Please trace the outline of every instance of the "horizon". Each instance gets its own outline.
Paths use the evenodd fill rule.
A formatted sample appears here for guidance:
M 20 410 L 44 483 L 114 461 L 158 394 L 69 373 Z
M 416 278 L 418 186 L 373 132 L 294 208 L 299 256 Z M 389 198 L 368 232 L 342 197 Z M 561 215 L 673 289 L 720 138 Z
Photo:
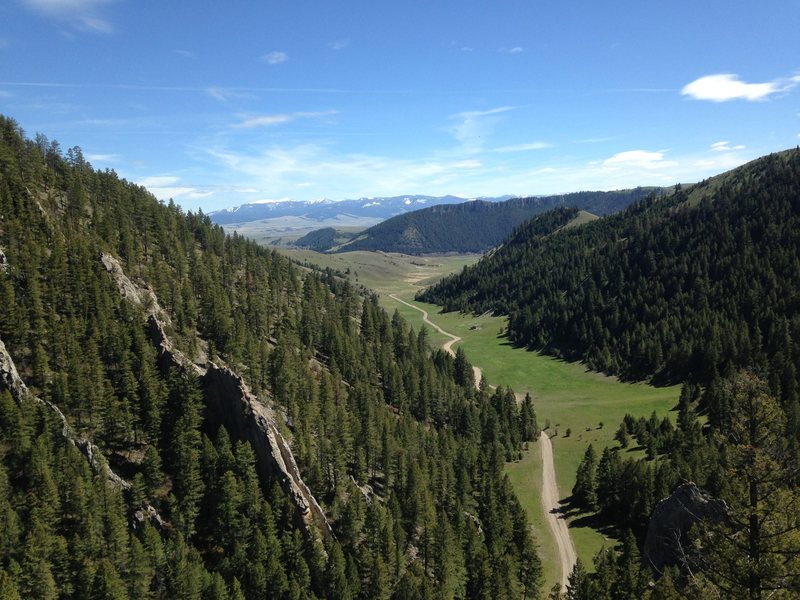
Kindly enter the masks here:
M 796 35 L 800 11 L 777 0 L 733 9 L 726 3 L 672 3 L 659 7 L 624 1 L 613 13 L 597 5 L 539 7 L 519 0 L 489 7 L 475 1 L 444 6 L 420 4 L 376 7 L 369 4 L 229 7 L 207 2 L 146 7 L 127 0 L 19 0 L 0 7 L 0 112 L 14 118 L 28 134 L 42 133 L 67 148 L 78 145 L 95 168 L 111 170 L 188 210 L 211 212 L 255 202 L 341 200 L 397 196 L 520 197 L 684 183 L 713 176 L 771 152 L 795 147 L 800 139 L 800 65 Z

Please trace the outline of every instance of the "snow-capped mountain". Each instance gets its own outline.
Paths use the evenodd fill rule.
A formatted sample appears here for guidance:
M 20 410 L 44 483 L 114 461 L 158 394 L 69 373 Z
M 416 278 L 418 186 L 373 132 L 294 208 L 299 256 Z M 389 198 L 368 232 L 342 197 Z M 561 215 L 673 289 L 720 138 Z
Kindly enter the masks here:
M 418 195 L 405 196 L 361 198 L 356 200 L 347 200 L 337 201 L 326 199 L 307 201 L 269 200 L 257 201 L 226 209 L 212 212 L 208 215 L 214 223 L 222 225 L 241 224 L 266 219 L 274 219 L 282 217 L 302 217 L 315 221 L 325 221 L 343 215 L 352 217 L 384 220 L 397 215 L 436 205 L 462 203 L 470 199 L 447 195 L 439 197 Z M 500 201 L 508 199 L 510 195 L 494 198 L 480 198 L 489 201 Z

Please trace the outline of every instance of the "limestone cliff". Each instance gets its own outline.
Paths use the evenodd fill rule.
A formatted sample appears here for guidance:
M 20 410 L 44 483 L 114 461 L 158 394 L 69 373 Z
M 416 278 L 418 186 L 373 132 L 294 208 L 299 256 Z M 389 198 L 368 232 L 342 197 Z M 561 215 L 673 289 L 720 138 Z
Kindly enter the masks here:
M 196 374 L 202 383 L 207 419 L 214 428 L 223 424 L 233 439 L 249 441 L 256 455 L 258 471 L 262 477 L 275 477 L 296 508 L 298 520 L 311 535 L 318 531 L 325 538 L 332 536 L 332 530 L 324 512 L 301 476 L 289 444 L 279 430 L 274 410 L 254 395 L 241 377 L 229 368 L 210 360 L 202 349 L 193 361 L 173 344 L 167 332 L 171 327 L 169 316 L 160 306 L 152 290 L 135 284 L 127 276 L 115 257 L 103 253 L 101 260 L 125 299 L 145 309 L 148 321 L 149 336 L 158 353 L 159 366 L 163 371 L 173 367 Z
M 9 390 L 17 403 L 21 405 L 26 402 L 34 402 L 45 406 L 57 416 L 62 426 L 62 435 L 71 443 L 80 450 L 89 463 L 95 474 L 106 479 L 110 483 L 126 491 L 132 485 L 112 470 L 99 448 L 89 440 L 78 435 L 70 428 L 63 412 L 54 404 L 31 393 L 27 386 L 19 375 L 15 364 L 2 339 L 0 339 L 0 388 Z M 136 512 L 135 517 L 140 522 L 150 518 L 160 526 L 164 523 L 156 509 L 149 505 L 145 505 Z

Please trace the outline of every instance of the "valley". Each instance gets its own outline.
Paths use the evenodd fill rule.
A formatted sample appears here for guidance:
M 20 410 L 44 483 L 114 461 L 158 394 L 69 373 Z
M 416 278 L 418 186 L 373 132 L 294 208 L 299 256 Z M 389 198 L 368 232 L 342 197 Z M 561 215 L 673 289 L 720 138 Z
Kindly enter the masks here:
M 417 330 L 425 326 L 432 342 L 451 350 L 461 346 L 476 369 L 480 369 L 491 386 L 511 386 L 520 398 L 529 392 L 533 398 L 539 424 L 550 439 L 555 479 L 561 502 L 567 499 L 574 484 L 576 470 L 589 443 L 600 452 L 603 447 L 619 447 L 614 437 L 617 426 L 626 414 L 647 418 L 655 411 L 659 418 L 673 413 L 680 393 L 680 386 L 656 387 L 641 383 L 625 383 L 616 378 L 590 371 L 584 365 L 513 347 L 504 336 L 508 318 L 485 314 L 477 316 L 457 313 L 441 313 L 441 307 L 414 300 L 417 291 L 479 259 L 476 255 L 439 257 L 429 256 L 416 257 L 390 253 L 350 252 L 330 255 L 295 249 L 280 249 L 282 253 L 301 263 L 316 264 L 346 273 L 352 282 L 362 284 L 378 293 L 380 303 L 390 314 L 396 310 Z M 521 459 L 507 464 L 506 471 L 531 521 L 542 559 L 546 590 L 563 578 L 562 559 L 570 554 L 557 540 L 543 505 L 542 441 L 524 451 Z M 567 511 L 568 529 L 578 555 L 590 570 L 592 559 L 599 549 L 616 545 L 615 534 L 605 527 L 598 529 L 590 515 Z M 641 450 L 629 449 L 628 456 L 644 456 Z
M 186 3 L 103 0 L 13 0 L 0 9 L 0 536 L 0 600 L 797 600 L 800 596 L 800 125 L 796 3 L 630 3 L 617 12 L 599 3 L 324 3 L 205 3 L 192 12 Z

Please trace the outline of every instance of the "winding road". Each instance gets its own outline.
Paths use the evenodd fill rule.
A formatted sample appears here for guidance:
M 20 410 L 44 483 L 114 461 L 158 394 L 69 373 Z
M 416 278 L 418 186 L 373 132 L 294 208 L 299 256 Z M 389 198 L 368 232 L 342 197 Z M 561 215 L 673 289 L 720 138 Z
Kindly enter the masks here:
M 542 432 L 539 437 L 543 465 L 542 472 L 542 504 L 548 525 L 556 542 L 561 570 L 561 588 L 566 589 L 568 578 L 577 559 L 576 552 L 565 519 L 560 516 L 559 493 L 555 475 L 552 444 L 550 438 L 546 432 Z M 446 331 L 430 320 L 427 311 L 404 300 L 393 294 L 389 294 L 390 298 L 422 313 L 424 322 L 443 335 L 451 339 L 442 346 L 445 351 L 454 356 L 452 345 L 463 339 Z M 480 385 L 482 374 L 481 368 L 473 366 L 476 388 Z
M 429 318 L 428 312 L 421 308 L 403 300 L 394 294 L 389 294 L 390 298 L 422 313 L 423 317 L 423 322 L 430 326 L 438 332 L 443 335 L 451 339 L 441 346 L 444 350 L 454 357 L 455 353 L 452 348 L 453 345 L 463 339 L 444 330 L 438 325 L 432 322 Z M 482 377 L 482 370 L 478 366 L 473 366 L 474 379 L 476 388 L 479 388 Z

